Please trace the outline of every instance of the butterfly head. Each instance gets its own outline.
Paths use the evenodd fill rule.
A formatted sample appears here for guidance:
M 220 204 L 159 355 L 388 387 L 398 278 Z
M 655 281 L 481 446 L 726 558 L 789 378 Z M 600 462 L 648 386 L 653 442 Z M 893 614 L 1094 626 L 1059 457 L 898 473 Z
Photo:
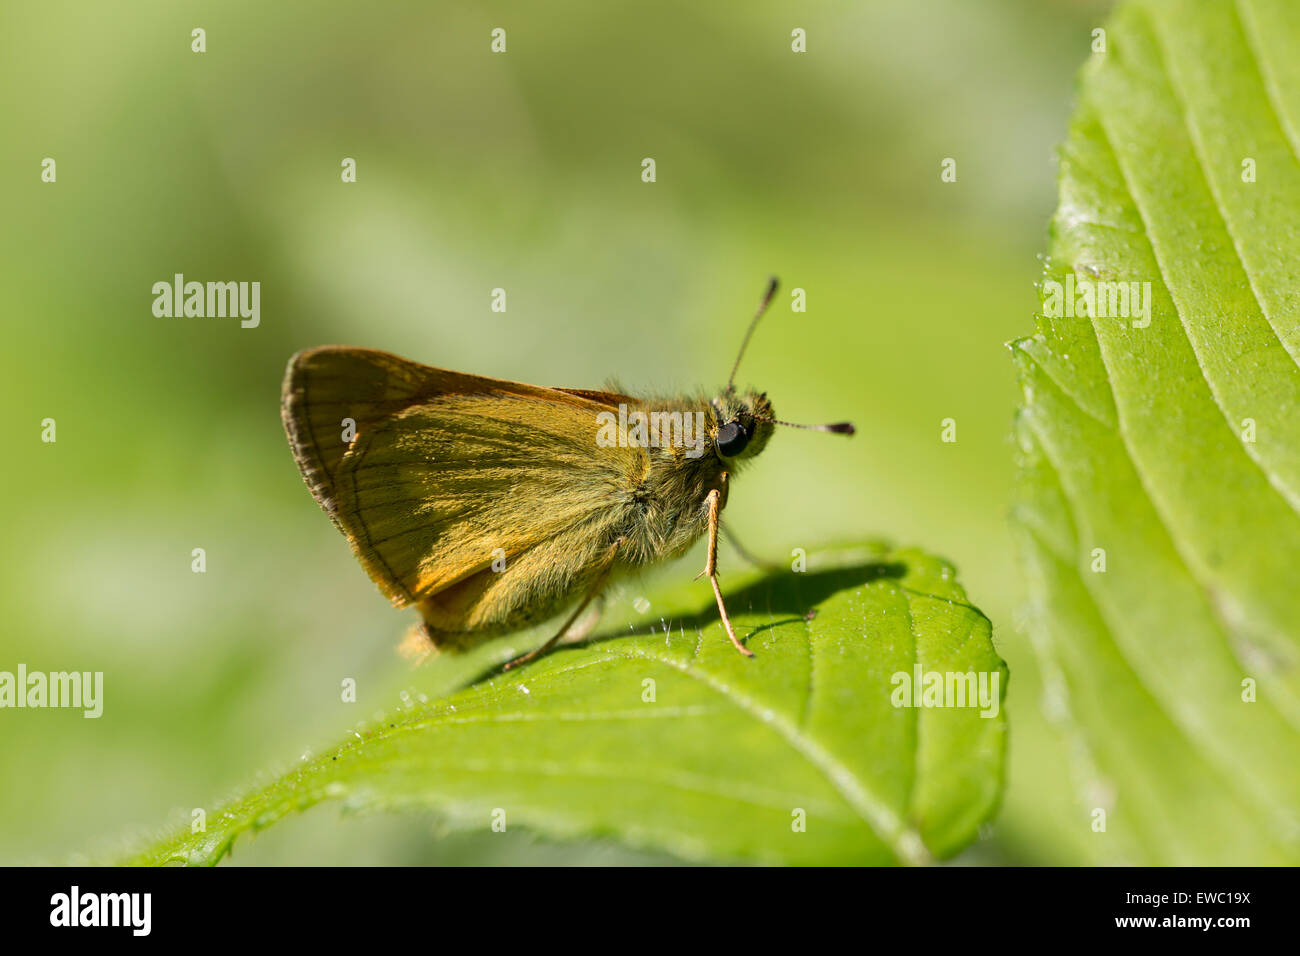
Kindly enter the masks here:
M 716 453 L 721 458 L 728 461 L 756 456 L 766 445 L 775 424 L 771 404 L 765 393 L 739 393 L 729 389 L 712 401 L 715 418 L 712 436 Z

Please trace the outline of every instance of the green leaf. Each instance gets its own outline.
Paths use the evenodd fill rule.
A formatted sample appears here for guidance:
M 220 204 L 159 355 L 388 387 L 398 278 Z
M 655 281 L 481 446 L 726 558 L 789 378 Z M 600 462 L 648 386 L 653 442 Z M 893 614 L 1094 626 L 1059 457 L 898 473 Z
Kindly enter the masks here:
M 1150 283 L 1150 320 L 1100 309 L 1082 318 L 1050 315 L 1054 289 L 1045 283 L 1036 334 L 1012 345 L 1024 394 L 1017 427 L 1021 459 L 1015 526 L 1032 593 L 1027 623 L 1049 679 L 1047 710 L 1073 741 L 1081 800 L 1079 826 L 1093 826 L 1097 808 L 1109 813 L 1093 842 L 1099 861 L 1162 864 L 1300 863 L 1300 519 L 1300 8 L 1290 0 L 1155 0 L 1123 4 L 1107 30 L 1106 52 L 1095 54 L 1083 73 L 1079 102 L 1061 158 L 1060 196 L 1044 278 Z
M 625 591 L 619 604 L 641 607 L 603 637 L 559 650 L 523 668 L 503 674 L 495 666 L 545 638 L 544 631 L 495 642 L 469 655 L 434 659 L 423 676 L 452 686 L 491 671 L 481 682 L 372 720 L 339 744 L 206 817 L 206 832 L 181 831 L 130 859 L 136 863 L 216 863 L 238 835 L 329 799 L 351 810 L 433 810 L 450 827 L 487 830 L 500 810 L 508 828 L 523 827 L 550 838 L 608 837 L 692 860 L 776 863 L 921 863 L 951 855 L 967 844 L 996 808 L 1002 782 L 1006 725 L 1001 706 L 1008 671 L 992 647 L 989 621 L 968 602 L 949 565 L 917 551 L 861 548 L 809 555 L 804 573 L 728 574 L 723 584 L 734 624 L 756 656 L 745 659 L 730 646 L 703 582 L 687 582 L 650 597 Z M 924 672 L 972 672 L 988 676 L 997 715 L 982 716 L 979 706 L 934 708 L 894 707 L 895 673 L 912 674 L 916 665 Z

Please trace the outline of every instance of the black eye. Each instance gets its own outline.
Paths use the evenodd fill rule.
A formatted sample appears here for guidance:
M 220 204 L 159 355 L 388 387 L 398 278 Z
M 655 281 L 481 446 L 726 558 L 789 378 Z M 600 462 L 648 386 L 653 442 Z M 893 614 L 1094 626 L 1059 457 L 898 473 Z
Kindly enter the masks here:
M 749 436 L 740 424 L 736 422 L 728 422 L 719 427 L 716 438 L 717 449 L 725 457 L 735 457 L 743 451 L 749 441 Z

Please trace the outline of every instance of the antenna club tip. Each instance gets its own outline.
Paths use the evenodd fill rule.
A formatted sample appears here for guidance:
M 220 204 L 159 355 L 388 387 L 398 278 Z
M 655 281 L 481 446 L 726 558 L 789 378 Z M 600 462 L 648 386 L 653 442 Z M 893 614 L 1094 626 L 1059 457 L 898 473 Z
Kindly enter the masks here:
M 853 436 L 856 432 L 855 426 L 849 422 L 841 422 L 830 426 L 829 430 L 835 433 Z

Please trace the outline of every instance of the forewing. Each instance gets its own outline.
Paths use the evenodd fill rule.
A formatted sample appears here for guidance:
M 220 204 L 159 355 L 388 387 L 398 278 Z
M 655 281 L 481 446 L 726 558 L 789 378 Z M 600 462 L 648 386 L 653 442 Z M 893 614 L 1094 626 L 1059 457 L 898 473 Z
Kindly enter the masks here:
M 613 410 L 617 410 L 618 405 L 623 404 L 631 408 L 639 407 L 641 403 L 639 399 L 619 392 L 593 389 L 579 389 L 558 387 L 552 390 L 586 399 Z
M 495 557 L 507 560 L 584 523 L 597 528 L 609 517 L 610 492 L 619 493 L 643 475 L 648 463 L 643 450 L 597 447 L 597 416 L 609 406 L 583 393 L 532 386 L 435 369 L 372 350 L 329 348 L 301 353 L 291 361 L 284 392 L 284 419 L 299 465 L 314 495 L 349 539 L 363 565 L 386 594 L 399 606 L 438 592 L 491 566 Z M 342 419 L 354 419 L 356 434 L 345 442 Z

